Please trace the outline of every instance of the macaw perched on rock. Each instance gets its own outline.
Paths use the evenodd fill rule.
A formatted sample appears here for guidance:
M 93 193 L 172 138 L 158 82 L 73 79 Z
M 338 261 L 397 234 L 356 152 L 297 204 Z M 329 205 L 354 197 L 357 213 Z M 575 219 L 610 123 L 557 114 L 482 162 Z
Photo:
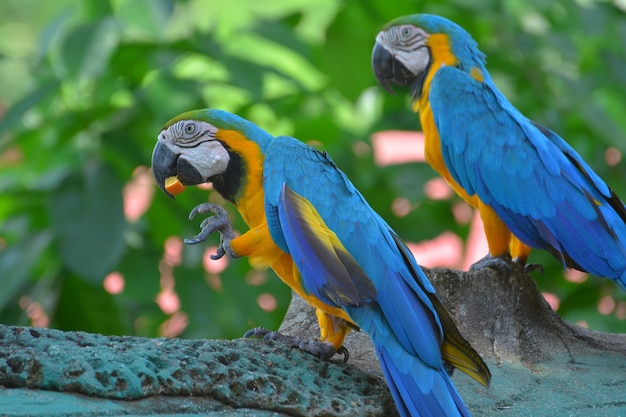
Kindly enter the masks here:
M 373 71 L 379 83 L 392 93 L 391 83 L 410 87 L 414 110 L 419 112 L 421 125 L 425 135 L 425 156 L 427 161 L 465 201 L 479 210 L 489 245 L 489 255 L 474 267 L 508 265 L 509 256 L 524 265 L 532 247 L 548 250 L 565 266 L 612 279 L 626 291 L 626 210 L 624 204 L 573 148 L 554 132 L 526 118 L 503 95 L 494 84 L 485 66 L 485 57 L 469 34 L 458 25 L 442 17 L 425 14 L 417 14 L 398 18 L 387 24 L 377 36 L 372 58 Z
M 158 184 L 168 195 L 184 190 L 183 186 L 211 182 L 220 194 L 235 205 L 250 229 L 236 238 L 225 211 L 219 206 L 207 203 L 194 208 L 190 217 L 200 213 L 215 213 L 201 224 L 203 230 L 191 243 L 200 242 L 217 229 L 221 235 L 221 242 L 216 259 L 226 254 L 233 257 L 248 256 L 253 267 L 262 268 L 271 267 L 282 280 L 316 309 L 321 331 L 320 344 L 327 346 L 331 356 L 341 347 L 346 333 L 352 328 L 361 328 L 370 335 L 397 407 L 403 416 L 466 416 L 470 414 L 452 383 L 443 361 L 450 363 L 483 384 L 489 385 L 490 373 L 480 356 L 461 335 L 424 274 L 405 245 L 381 217 L 376 214 L 344 174 L 327 155 L 291 137 L 274 137 L 249 121 L 224 111 L 205 109 L 181 114 L 167 123 L 159 135 L 152 159 L 153 173 Z

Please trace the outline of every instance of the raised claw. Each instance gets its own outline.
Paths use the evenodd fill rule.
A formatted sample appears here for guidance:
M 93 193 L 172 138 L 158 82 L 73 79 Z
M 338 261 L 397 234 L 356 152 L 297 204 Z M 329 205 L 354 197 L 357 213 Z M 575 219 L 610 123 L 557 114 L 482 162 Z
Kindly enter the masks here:
M 209 228 L 203 227 L 200 233 L 199 233 L 191 239 L 185 238 L 184 241 L 185 244 L 193 245 L 204 241 L 214 230 Z
M 193 208 L 189 215 L 189 219 L 192 220 L 199 214 L 206 214 L 210 213 L 214 215 L 202 221 L 201 226 L 201 232 L 191 239 L 184 239 L 184 243 L 192 245 L 202 242 L 212 233 L 217 230 L 220 234 L 220 244 L 215 255 L 211 255 L 211 259 L 216 260 L 227 254 L 231 257 L 235 258 L 239 256 L 231 249 L 231 240 L 235 237 L 228 214 L 224 208 L 216 204 L 208 203 L 203 203 Z
M 210 259 L 214 260 L 218 260 L 222 258 L 227 252 L 224 248 L 223 243 L 222 244 L 221 242 L 216 251 L 216 254 L 212 254 L 210 255 Z M 228 255 L 234 258 L 238 256 L 232 255 Z
M 197 214 L 204 214 L 211 213 L 221 218 L 226 217 L 227 219 L 228 215 L 224 208 L 217 204 L 211 203 L 203 203 L 198 205 L 192 209 L 189 215 L 189 220 L 193 220 Z

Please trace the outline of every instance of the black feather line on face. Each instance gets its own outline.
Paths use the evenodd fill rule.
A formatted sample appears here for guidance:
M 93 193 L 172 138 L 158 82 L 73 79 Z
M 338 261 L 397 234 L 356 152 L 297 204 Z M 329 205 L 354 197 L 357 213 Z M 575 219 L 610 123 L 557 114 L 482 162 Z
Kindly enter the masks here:
M 421 72 L 415 75 L 415 78 L 412 84 L 411 92 L 411 96 L 415 102 L 420 99 L 422 95 L 425 80 L 430 71 L 432 63 L 432 57 L 431 53 L 430 48 L 426 48 L 428 49 L 429 57 L 428 64 L 425 69 Z
M 220 193 L 224 198 L 234 204 L 236 204 L 236 198 L 246 182 L 246 178 L 248 170 L 243 157 L 236 152 L 231 150 L 228 145 L 220 141 L 220 142 L 229 153 L 229 162 L 226 171 L 223 173 L 210 178 L 209 181 L 214 184 L 214 189 Z

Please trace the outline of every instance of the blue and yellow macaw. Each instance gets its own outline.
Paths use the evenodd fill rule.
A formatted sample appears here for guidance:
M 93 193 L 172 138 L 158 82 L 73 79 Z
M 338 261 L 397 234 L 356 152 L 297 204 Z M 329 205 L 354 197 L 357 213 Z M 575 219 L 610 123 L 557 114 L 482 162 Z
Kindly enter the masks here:
M 153 173 L 159 186 L 168 194 L 181 192 L 186 185 L 211 182 L 220 194 L 235 205 L 250 230 L 235 238 L 225 212 L 219 206 L 204 204 L 193 210 L 191 214 L 211 212 L 218 214 L 205 220 L 202 232 L 192 243 L 200 241 L 215 229 L 221 232 L 221 242 L 217 257 L 226 253 L 233 257 L 248 256 L 253 267 L 264 268 L 271 267 L 282 280 L 317 310 L 322 343 L 331 347 L 333 353 L 341 347 L 349 328 L 359 327 L 370 335 L 397 407 L 403 416 L 446 416 L 469 415 L 444 366 L 444 361 L 452 364 L 484 385 L 489 385 L 490 373 L 481 358 L 461 335 L 424 274 L 405 245 L 368 203 L 326 153 L 318 151 L 291 137 L 274 137 L 250 122 L 225 111 L 205 109 L 181 114 L 167 123 L 159 135 L 152 159 Z
M 414 110 L 419 112 L 421 125 L 425 135 L 425 154 L 427 162 L 442 176 L 461 197 L 480 212 L 489 246 L 488 260 L 477 264 L 483 266 L 497 263 L 509 255 L 524 265 L 532 247 L 548 250 L 566 266 L 613 279 L 622 289 L 626 289 L 626 210 L 623 203 L 608 186 L 562 138 L 552 131 L 531 121 L 519 112 L 495 86 L 485 66 L 485 57 L 469 34 L 456 24 L 442 17 L 425 14 L 418 14 L 398 18 L 387 24 L 377 36 L 372 58 L 373 69 L 378 82 L 392 93 L 391 83 L 410 87 Z

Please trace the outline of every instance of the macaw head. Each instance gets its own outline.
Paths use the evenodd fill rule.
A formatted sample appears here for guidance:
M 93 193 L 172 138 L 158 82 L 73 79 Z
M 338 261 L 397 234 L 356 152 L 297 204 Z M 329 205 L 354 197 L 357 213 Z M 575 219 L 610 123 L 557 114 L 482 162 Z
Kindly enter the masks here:
M 393 93 L 392 84 L 411 87 L 414 98 L 418 98 L 421 94 L 423 84 L 434 61 L 439 65 L 455 65 L 468 71 L 475 67 L 482 69 L 484 65 L 484 55 L 478 50 L 476 42 L 472 38 L 465 30 L 453 22 L 440 16 L 425 14 L 415 14 L 397 18 L 390 22 L 378 33 L 372 56 L 372 65 L 374 73 L 379 84 L 389 92 Z
M 234 144 L 244 142 L 257 147 L 262 146 L 271 136 L 250 122 L 235 115 L 221 110 L 203 109 L 183 113 L 170 120 L 163 128 L 159 135 L 152 157 L 152 167 L 154 178 L 161 189 L 171 197 L 183 191 L 185 186 L 213 182 L 216 188 L 221 187 L 220 193 L 227 197 L 236 192 L 241 181 L 244 157 L 241 153 L 243 148 Z M 230 181 L 225 181 L 223 177 L 228 177 Z

